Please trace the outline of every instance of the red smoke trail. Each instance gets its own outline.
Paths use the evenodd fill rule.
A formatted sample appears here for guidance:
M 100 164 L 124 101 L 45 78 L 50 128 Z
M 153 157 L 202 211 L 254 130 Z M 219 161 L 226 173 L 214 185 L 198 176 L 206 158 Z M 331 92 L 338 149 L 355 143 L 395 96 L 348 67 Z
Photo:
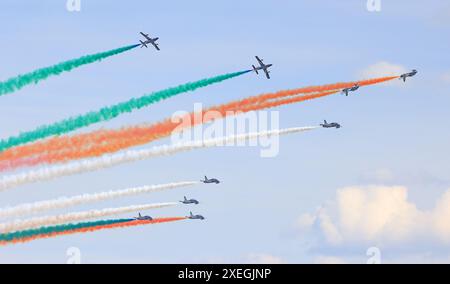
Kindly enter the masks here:
M 12 244 L 23 243 L 33 241 L 39 239 L 49 238 L 80 233 L 84 233 L 93 232 L 101 230 L 131 227 L 143 225 L 155 224 L 162 223 L 178 221 L 187 219 L 187 217 L 169 217 L 165 218 L 156 218 L 158 219 L 139 221 L 141 220 L 135 220 L 127 222 L 104 225 L 95 226 L 83 228 L 51 233 L 35 235 L 35 236 L 16 239 L 9 241 L 1 241 L 0 245 L 7 245 Z
M 0 161 L 3 160 L 0 164 L 0 170 L 11 169 L 26 165 L 31 166 L 43 163 L 53 163 L 89 157 L 95 157 L 108 153 L 112 153 L 130 147 L 146 144 L 152 141 L 169 136 L 176 129 L 180 129 L 179 124 L 171 121 L 171 119 L 167 119 L 163 121 L 152 125 L 141 125 L 114 130 L 99 130 L 89 133 L 72 136 L 55 137 L 45 141 L 18 147 L 8 150 L 0 154 Z M 280 105 L 308 100 L 321 97 L 335 93 L 343 88 L 349 87 L 357 83 L 363 86 L 380 83 L 397 78 L 397 77 L 386 77 L 356 82 L 342 83 L 328 85 L 303 88 L 259 95 L 219 106 L 209 108 L 203 112 L 216 111 L 223 117 L 228 116 L 230 111 L 244 112 L 252 110 L 259 110 Z M 190 118 L 191 124 L 182 127 L 187 128 L 213 120 L 213 118 L 206 119 L 200 114 L 192 113 L 186 116 Z M 271 100 L 284 98 L 297 95 L 304 93 L 313 93 L 313 94 L 302 96 L 293 100 L 286 99 L 278 103 L 269 101 Z

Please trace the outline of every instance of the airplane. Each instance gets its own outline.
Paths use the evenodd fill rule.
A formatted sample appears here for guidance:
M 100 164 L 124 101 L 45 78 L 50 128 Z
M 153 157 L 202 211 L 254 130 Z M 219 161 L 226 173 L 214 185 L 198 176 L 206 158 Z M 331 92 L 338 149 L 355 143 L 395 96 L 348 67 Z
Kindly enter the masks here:
M 149 216 L 142 216 L 140 212 L 139 211 L 138 217 L 134 217 L 135 220 L 141 220 L 139 221 L 148 220 L 153 220 L 153 218 Z
M 140 40 L 141 46 L 141 48 L 144 47 L 148 48 L 147 44 L 152 44 L 159 52 L 160 48 L 157 46 L 159 45 L 155 42 L 159 39 L 159 37 L 153 38 L 149 37 L 149 35 L 142 32 L 140 32 L 141 35 L 145 37 L 146 40 L 144 41 Z
M 268 68 L 272 66 L 272 64 L 264 64 L 262 59 L 261 59 L 257 56 L 255 56 L 260 66 L 258 67 L 254 67 L 256 66 L 252 65 L 253 69 L 256 73 L 256 74 L 260 74 L 258 72 L 258 70 L 263 70 L 268 80 L 269 79 L 270 79 L 269 72 Z
M 360 86 L 357 82 L 353 87 L 343 89 L 342 92 L 343 93 L 347 96 L 348 96 L 348 93 L 351 92 L 355 91 L 360 88 Z
M 404 81 L 405 82 L 406 82 L 406 78 L 408 77 L 412 77 L 416 75 L 418 72 L 417 70 L 413 69 L 412 72 L 406 73 L 401 75 L 399 79 Z
M 191 211 L 189 216 L 186 217 L 189 219 L 197 219 L 204 220 L 205 218 L 201 215 L 193 215 Z
M 185 195 L 184 197 L 184 200 L 179 202 L 182 202 L 180 203 L 187 204 L 200 204 L 198 203 L 200 202 L 195 199 L 187 199 Z
M 207 184 L 210 183 L 214 183 L 218 184 L 221 182 L 217 179 L 213 178 L 209 179 L 205 176 L 205 179 L 200 181 Z
M 328 124 L 326 120 L 325 119 L 323 124 L 321 124 L 319 125 L 325 128 L 333 128 L 333 127 L 338 129 L 339 128 L 342 126 L 340 124 L 335 122 L 329 123 Z

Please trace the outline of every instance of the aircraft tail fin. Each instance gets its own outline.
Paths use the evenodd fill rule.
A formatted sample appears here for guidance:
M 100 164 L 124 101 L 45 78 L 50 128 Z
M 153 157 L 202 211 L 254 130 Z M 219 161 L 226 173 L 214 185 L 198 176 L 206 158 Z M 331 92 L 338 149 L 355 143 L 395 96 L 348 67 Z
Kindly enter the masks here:
M 141 47 L 141 48 L 146 47 L 147 49 L 147 47 L 146 43 L 141 40 L 140 39 Z
M 259 74 L 255 66 L 253 65 L 252 64 L 253 70 L 257 73 L 255 74 Z
M 184 201 L 187 201 L 187 199 L 185 195 L 184 197 Z
M 328 121 L 324 120 L 324 124 L 327 124 L 327 122 Z
M 193 215 L 192 211 L 190 211 L 190 215 L 192 218 Z

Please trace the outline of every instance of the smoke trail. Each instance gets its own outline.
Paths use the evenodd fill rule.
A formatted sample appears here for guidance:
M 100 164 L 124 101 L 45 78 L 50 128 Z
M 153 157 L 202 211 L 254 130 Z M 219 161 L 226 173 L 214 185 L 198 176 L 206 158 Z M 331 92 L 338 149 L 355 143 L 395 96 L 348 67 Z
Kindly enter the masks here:
M 239 141 L 243 141 L 273 135 L 281 135 L 301 132 L 316 129 L 319 127 L 297 127 L 295 128 L 290 128 L 252 133 L 233 135 L 212 139 L 195 141 L 171 145 L 164 145 L 142 150 L 132 151 L 128 151 L 111 155 L 107 155 L 97 158 L 69 163 L 64 165 L 60 165 L 36 170 L 14 175 L 4 176 L 0 179 L 0 191 L 28 183 L 50 180 L 59 177 L 97 170 L 110 167 L 121 164 L 165 155 L 171 155 L 179 152 L 210 147 L 219 146 Z
M 102 220 L 98 221 L 69 224 L 58 225 L 54 226 L 42 227 L 34 229 L 25 230 L 8 233 L 0 234 L 0 242 L 10 242 L 19 239 L 24 239 L 32 237 L 39 235 L 43 235 L 79 229 L 90 227 L 94 227 L 99 226 L 108 225 L 133 221 L 135 219 L 114 219 L 112 220 Z
M 167 183 L 169 184 L 150 185 L 120 190 L 103 192 L 91 194 L 86 194 L 70 197 L 63 197 L 56 199 L 23 204 L 12 207 L 8 207 L 0 210 L 0 218 L 15 216 L 15 217 L 24 215 L 37 213 L 48 210 L 60 209 L 83 204 L 96 202 L 141 194 L 161 191 L 183 187 L 192 186 L 202 182 L 197 181 L 185 181 L 187 182 Z
M 283 105 L 306 101 L 323 97 L 338 93 L 337 91 L 327 91 L 329 92 L 324 92 L 316 93 L 300 96 L 292 96 L 285 99 L 270 100 L 256 104 L 251 105 L 247 106 L 243 106 L 238 110 L 241 112 L 246 112 L 259 110 L 269 108 L 275 107 Z
M 17 91 L 26 86 L 33 83 L 36 84 L 40 81 L 47 79 L 48 77 L 61 74 L 63 72 L 67 72 L 79 67 L 83 65 L 89 64 L 127 51 L 139 46 L 139 44 L 135 45 L 132 45 L 119 48 L 104 52 L 83 56 L 79 58 L 66 61 L 60 63 L 52 66 L 39 69 L 32 72 L 17 76 L 0 83 L 0 96 Z
M 25 165 L 31 166 L 41 163 L 52 163 L 97 156 L 118 151 L 133 146 L 142 145 L 161 138 L 166 137 L 179 125 L 169 119 L 163 120 L 165 121 L 150 125 L 145 124 L 113 130 L 99 130 L 88 133 L 71 136 L 54 137 L 46 141 L 39 142 L 10 149 L 0 154 L 0 171 L 8 169 L 13 169 Z M 344 87 L 351 86 L 358 82 L 362 86 L 384 82 L 397 77 L 384 77 L 356 82 L 342 83 L 320 86 L 316 86 L 265 94 L 248 98 L 209 108 L 204 112 L 214 111 L 219 112 L 224 116 L 228 116 L 230 111 L 243 112 L 251 106 L 251 110 L 258 110 L 275 106 L 267 106 L 266 102 L 269 100 L 278 99 L 299 94 L 308 94 L 321 91 L 327 95 L 336 93 L 336 90 L 340 90 Z M 203 119 L 197 120 L 201 123 L 208 122 Z M 26 157 L 30 157 L 29 159 L 17 160 Z M 190 113 L 191 118 L 196 114 Z M 304 97 L 309 99 L 309 95 Z M 31 157 L 35 155 L 40 157 Z M 195 120 L 191 119 L 191 123 Z
M 98 122 L 110 120 L 124 113 L 130 112 L 148 106 L 157 102 L 185 92 L 193 91 L 200 88 L 242 75 L 251 71 L 247 71 L 238 72 L 221 75 L 184 84 L 153 93 L 137 98 L 133 98 L 128 101 L 116 104 L 108 107 L 104 107 L 97 111 L 90 112 L 82 115 L 66 119 L 56 123 L 39 127 L 32 131 L 20 133 L 18 136 L 13 136 L 0 141 L 0 152 L 12 147 L 27 143 L 55 135 L 60 135 Z
M 238 104 L 249 103 L 253 103 L 258 102 L 262 100 L 275 99 L 302 94 L 318 92 L 339 91 L 345 88 L 348 88 L 358 84 L 362 87 L 381 83 L 389 81 L 397 78 L 400 76 L 391 76 L 387 77 L 383 77 L 365 80 L 360 81 L 339 83 L 317 86 L 307 87 L 295 89 L 278 91 L 279 92 L 269 93 L 265 94 L 248 98 L 234 103 Z
M 141 221 L 125 219 L 121 220 L 109 220 L 93 222 L 73 224 L 68 224 L 59 226 L 39 228 L 40 229 L 21 231 L 4 234 L 0 234 L 0 245 L 23 243 L 39 239 L 55 237 L 72 234 L 81 233 L 94 232 L 100 230 L 130 227 L 144 225 L 154 224 L 178 221 L 188 219 L 185 217 L 168 217 L 164 218 L 157 218 L 157 219 Z
M 22 220 L 17 220 L 6 223 L 0 223 L 0 232 L 4 233 L 34 228 L 42 226 L 46 226 L 84 220 L 122 214 L 124 213 L 135 212 L 146 210 L 166 207 L 178 205 L 180 203 L 174 202 L 170 202 L 168 203 L 162 203 L 138 205 L 114 208 L 109 208 L 98 210 L 94 210 L 79 212 L 75 212 L 61 215 L 38 217 Z

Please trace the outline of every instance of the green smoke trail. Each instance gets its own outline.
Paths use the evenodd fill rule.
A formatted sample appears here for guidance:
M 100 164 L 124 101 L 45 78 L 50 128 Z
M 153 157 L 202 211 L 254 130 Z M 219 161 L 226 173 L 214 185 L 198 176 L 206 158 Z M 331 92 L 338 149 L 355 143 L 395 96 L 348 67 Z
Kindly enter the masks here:
M 0 152 L 13 147 L 48 137 L 54 135 L 60 135 L 98 122 L 110 120 L 124 113 L 131 112 L 134 110 L 139 109 L 179 94 L 195 90 L 216 83 L 242 75 L 251 71 L 247 70 L 246 71 L 234 72 L 184 84 L 152 93 L 138 98 L 133 98 L 128 101 L 111 106 L 101 108 L 100 110 L 69 118 L 52 124 L 39 127 L 32 131 L 20 133 L 18 136 L 13 136 L 0 141 Z
M 49 234 L 86 228 L 113 224 L 122 223 L 133 221 L 133 219 L 114 219 L 112 220 L 102 220 L 98 221 L 69 224 L 58 225 L 26 230 L 8 233 L 0 234 L 0 242 L 9 242 L 25 238 L 35 237 L 36 236 Z
M 29 84 L 36 83 L 54 75 L 58 75 L 63 72 L 68 72 L 75 68 L 101 60 L 111 56 L 119 54 L 128 51 L 140 45 L 131 45 L 123 47 L 104 52 L 83 56 L 79 58 L 66 61 L 52 66 L 39 69 L 32 72 L 14 77 L 0 83 L 0 96 L 17 91 Z

